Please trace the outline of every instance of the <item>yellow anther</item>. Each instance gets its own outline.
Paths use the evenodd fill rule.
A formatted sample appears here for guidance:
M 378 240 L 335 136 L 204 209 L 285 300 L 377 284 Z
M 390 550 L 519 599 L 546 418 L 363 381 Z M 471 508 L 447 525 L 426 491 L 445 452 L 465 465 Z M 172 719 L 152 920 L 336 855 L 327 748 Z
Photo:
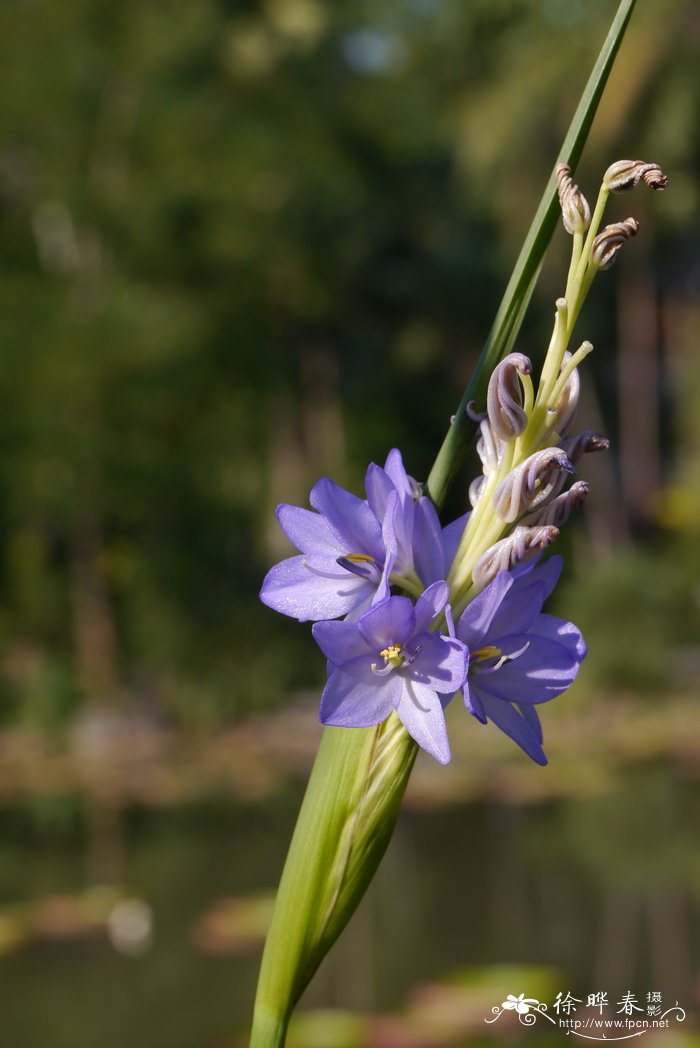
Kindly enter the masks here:
M 484 661 L 494 658 L 499 658 L 502 654 L 501 650 L 495 646 L 491 645 L 487 645 L 471 653 L 471 660 Z
M 355 553 L 349 553 L 345 555 L 345 559 L 355 563 L 361 563 L 366 562 L 373 563 L 375 562 L 375 558 L 369 554 Z
M 395 666 L 400 665 L 403 661 L 403 654 L 402 656 L 403 646 L 399 643 L 388 646 L 380 652 L 380 656 L 384 658 L 386 662 Z

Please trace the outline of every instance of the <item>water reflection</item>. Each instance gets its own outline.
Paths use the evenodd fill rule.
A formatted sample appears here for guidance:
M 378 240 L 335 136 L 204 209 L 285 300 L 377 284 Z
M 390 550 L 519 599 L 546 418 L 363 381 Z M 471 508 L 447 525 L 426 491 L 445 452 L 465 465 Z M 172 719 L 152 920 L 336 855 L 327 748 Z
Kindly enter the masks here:
M 493 985 L 490 966 L 523 965 L 540 970 L 539 985 L 552 994 L 570 989 L 577 998 L 604 989 L 612 1002 L 631 989 L 641 996 L 652 990 L 695 1011 L 699 963 L 700 844 L 696 833 L 700 786 L 677 780 L 660 764 L 626 772 L 615 791 L 600 797 L 562 799 L 519 809 L 491 802 L 404 813 L 387 856 L 356 917 L 322 967 L 304 999 L 304 1008 L 334 1007 L 368 1014 L 403 1009 L 416 983 L 433 985 L 417 995 L 423 1009 L 437 1001 L 442 1015 L 456 1007 L 454 995 L 434 988 L 446 972 L 471 969 L 471 1024 L 484 1037 L 480 1009 L 494 992 L 536 994 L 538 986 Z M 115 906 L 126 907 L 122 891 L 88 921 L 78 920 L 95 864 L 83 814 L 48 836 L 17 809 L 3 813 L 0 829 L 0 933 L 3 997 L 3 1043 L 67 1048 L 98 1043 L 103 1048 L 209 1048 L 233 1043 L 233 1031 L 248 1021 L 258 962 L 256 935 L 267 909 L 259 891 L 270 887 L 278 874 L 300 796 L 292 792 L 256 805 L 218 801 L 159 811 L 141 808 L 114 815 L 120 845 L 111 851 L 130 902 L 117 921 Z M 46 929 L 47 897 L 62 897 L 72 920 Z M 117 952 L 113 946 L 115 931 L 138 932 L 138 948 Z

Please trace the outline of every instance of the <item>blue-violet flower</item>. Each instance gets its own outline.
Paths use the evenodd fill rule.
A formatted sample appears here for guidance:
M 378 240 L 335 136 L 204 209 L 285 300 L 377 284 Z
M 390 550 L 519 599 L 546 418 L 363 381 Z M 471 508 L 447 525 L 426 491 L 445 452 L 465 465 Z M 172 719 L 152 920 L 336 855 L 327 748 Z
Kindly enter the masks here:
M 357 622 L 335 621 L 316 622 L 312 634 L 329 661 L 329 676 L 321 698 L 321 721 L 327 724 L 351 727 L 365 727 L 382 723 L 394 710 L 415 741 L 441 763 L 448 763 L 450 756 L 443 707 L 465 681 L 469 654 L 464 644 L 454 638 L 430 631 L 431 624 L 445 611 L 449 592 L 445 582 L 436 582 L 421 594 L 415 605 L 406 597 L 392 596 L 372 607 Z
M 466 608 L 457 625 L 456 635 L 470 650 L 469 674 L 464 689 L 465 704 L 472 714 L 483 723 L 490 719 L 540 765 L 548 763 L 542 748 L 542 729 L 534 705 L 550 700 L 567 689 L 575 678 L 587 650 L 580 632 L 571 622 L 541 612 L 542 605 L 556 585 L 563 562 L 558 556 L 542 564 L 530 563 L 510 572 L 501 570 L 493 580 Z

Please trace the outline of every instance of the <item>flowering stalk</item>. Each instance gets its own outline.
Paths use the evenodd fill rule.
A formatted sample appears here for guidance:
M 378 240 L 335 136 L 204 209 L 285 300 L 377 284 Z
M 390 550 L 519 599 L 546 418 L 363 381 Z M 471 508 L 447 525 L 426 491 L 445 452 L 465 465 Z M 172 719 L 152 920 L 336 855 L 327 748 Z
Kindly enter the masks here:
M 636 226 L 631 219 L 599 231 L 608 194 L 641 181 L 660 189 L 665 178 L 656 166 L 624 161 L 608 171 L 592 217 L 565 164 L 558 171 L 558 190 L 565 226 L 574 239 L 565 295 L 557 301 L 553 334 L 536 388 L 529 359 L 518 352 L 509 355 L 548 237 L 536 235 L 528 250 L 529 277 L 502 318 L 501 359 L 489 380 L 484 413 L 465 405 L 451 431 L 463 434 L 467 419 L 479 423 L 482 473 L 469 488 L 473 511 L 442 528 L 432 500 L 439 501 L 456 459 L 454 440 L 447 440 L 430 478 L 430 499 L 404 469 L 400 453 L 392 450 L 384 466 L 369 465 L 363 500 L 323 479 L 310 495 L 311 510 L 279 506 L 278 522 L 299 553 L 270 569 L 260 596 L 273 609 L 314 624 L 314 636 L 328 662 L 328 677 L 321 701 L 321 719 L 326 726 L 286 861 L 263 958 L 250 1048 L 282 1048 L 292 1009 L 361 898 L 388 844 L 419 745 L 442 764 L 451 759 L 443 708 L 458 693 L 475 720 L 494 723 L 540 765 L 546 763 L 536 705 L 561 694 L 573 681 L 587 649 L 576 626 L 540 611 L 561 570 L 560 557 L 538 564 L 540 552 L 553 541 L 572 510 L 583 504 L 590 488 L 582 480 L 564 489 L 583 453 L 605 449 L 607 440 L 589 432 L 570 437 L 579 392 L 578 366 L 592 348 L 588 342 L 571 354 L 568 349 L 573 326 L 596 271 L 607 268 Z M 570 144 L 570 156 L 588 125 L 635 0 L 623 0 Z
M 262 961 L 250 1048 L 280 1048 L 284 1044 L 289 1015 L 323 957 L 347 923 L 374 874 L 390 838 L 418 748 L 394 714 L 378 726 L 350 731 L 332 727 L 325 728 L 300 812 L 280 884 Z

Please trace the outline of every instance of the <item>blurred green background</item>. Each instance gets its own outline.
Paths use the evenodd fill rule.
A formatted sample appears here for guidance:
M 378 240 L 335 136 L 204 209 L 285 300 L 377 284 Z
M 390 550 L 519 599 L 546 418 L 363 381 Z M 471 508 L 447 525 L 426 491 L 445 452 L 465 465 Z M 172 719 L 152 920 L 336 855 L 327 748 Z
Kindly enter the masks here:
M 250 1010 L 265 905 L 238 899 L 274 886 L 320 729 L 315 718 L 324 669 L 307 629 L 258 605 L 257 592 L 266 567 L 289 552 L 272 512 L 280 500 L 302 505 L 320 474 L 359 492 L 366 464 L 399 446 L 410 473 L 424 479 L 481 347 L 540 193 L 616 5 L 610 0 L 267 0 L 146 0 L 12 0 L 0 8 L 0 979 L 8 1045 L 194 1048 L 232 1045 Z M 640 0 L 576 179 L 591 199 L 607 164 L 626 155 L 659 162 L 671 179 L 668 192 L 615 198 L 609 215 L 639 217 L 642 232 L 594 287 L 579 328 L 598 350 L 586 363 L 580 422 L 611 435 L 614 449 L 581 469 L 595 487 L 585 511 L 561 542 L 569 561 L 556 608 L 583 627 L 591 651 L 575 693 L 543 712 L 550 768 L 536 769 L 506 740 L 451 710 L 455 760 L 447 770 L 419 763 L 395 843 L 363 909 L 310 991 L 309 1003 L 371 1012 L 405 1007 L 409 987 L 470 965 L 548 965 L 551 990 L 656 989 L 696 1007 L 700 983 L 700 710 L 700 238 L 700 11 L 690 0 Z M 565 283 L 567 238 L 558 230 L 518 347 L 537 360 L 547 343 L 553 303 Z M 435 1044 L 476 1043 L 500 987 L 473 1025 Z M 330 1048 L 343 1033 L 305 1031 L 300 1043 Z M 468 468 L 448 511 L 463 512 Z M 347 1043 L 390 1044 L 364 1029 Z M 501 992 L 538 992 L 512 980 Z

